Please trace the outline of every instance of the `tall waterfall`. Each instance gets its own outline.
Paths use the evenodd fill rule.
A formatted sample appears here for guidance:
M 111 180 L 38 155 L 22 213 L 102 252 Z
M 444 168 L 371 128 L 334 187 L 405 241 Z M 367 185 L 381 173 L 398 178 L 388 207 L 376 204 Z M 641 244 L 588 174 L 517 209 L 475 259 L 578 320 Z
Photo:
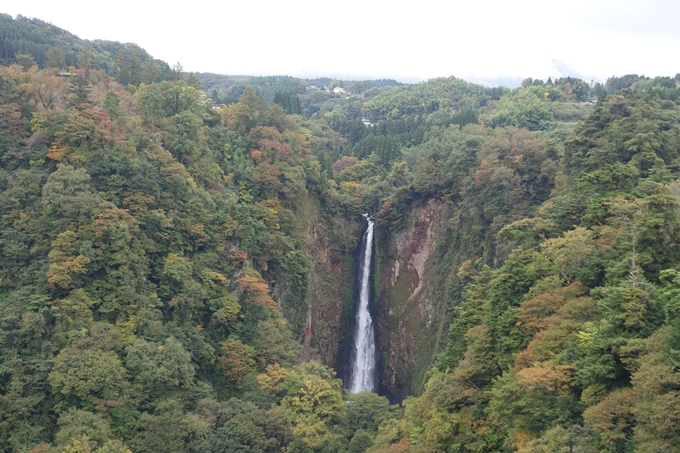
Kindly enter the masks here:
M 359 302 L 354 338 L 354 355 L 351 370 L 349 390 L 353 393 L 364 391 L 371 392 L 375 391 L 376 352 L 375 347 L 375 334 L 373 322 L 369 309 L 370 283 L 372 251 L 373 247 L 374 223 L 369 215 L 365 214 L 368 224 L 363 240 L 363 257 L 360 270 L 361 274 Z

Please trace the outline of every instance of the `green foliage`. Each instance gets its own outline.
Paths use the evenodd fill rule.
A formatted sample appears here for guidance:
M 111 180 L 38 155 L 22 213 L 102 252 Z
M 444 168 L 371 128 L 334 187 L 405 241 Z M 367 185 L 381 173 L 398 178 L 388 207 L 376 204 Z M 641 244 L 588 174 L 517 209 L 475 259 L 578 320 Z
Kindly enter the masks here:
M 72 79 L 70 88 L 52 73 L 0 69 L 2 118 L 12 136 L 3 135 L 3 167 L 0 171 L 2 274 L 0 381 L 2 451 L 27 451 L 45 442 L 72 451 L 125 451 L 128 444 L 135 451 L 207 451 L 225 448 L 271 451 L 285 447 L 293 440 L 290 404 L 280 404 L 285 395 L 272 396 L 256 386 L 254 374 L 271 366 L 293 366 L 300 345 L 295 341 L 306 312 L 305 293 L 310 264 L 304 227 L 294 219 L 310 184 L 332 204 L 331 185 L 311 154 L 309 133 L 277 106 L 268 107 L 250 92 L 231 111 L 213 112 L 205 94 L 183 81 L 144 82 L 133 96 L 115 81 L 93 77 Z M 217 405 L 216 398 L 245 394 L 279 406 L 269 415 L 248 409 L 248 420 L 216 420 L 195 408 L 198 401 Z M 333 412 L 344 409 L 340 384 L 325 370 L 313 380 L 333 382 L 327 392 L 319 388 L 311 415 L 328 426 L 345 422 Z M 278 169 L 276 190 L 251 176 L 258 160 Z M 36 136 L 29 154 L 17 153 L 20 141 Z M 292 327 L 283 320 L 282 313 L 295 322 Z M 296 390 L 289 397 L 297 398 L 308 403 Z
M 60 352 L 55 359 L 55 364 L 49 375 L 49 382 L 57 399 L 63 401 L 63 408 L 72 402 L 76 402 L 85 407 L 92 407 L 96 399 L 118 399 L 122 394 L 124 389 L 127 385 L 126 371 L 117 355 L 112 351 L 105 351 L 94 349 L 69 348 Z
M 305 81 L 288 77 L 245 78 L 187 74 L 155 61 L 135 45 L 84 41 L 44 22 L 0 15 L 0 26 L 9 33 L 0 43 L 4 64 L 20 64 L 0 72 L 0 451 L 129 452 L 210 452 L 519 451 L 674 451 L 680 448 L 677 425 L 680 354 L 680 223 L 677 175 L 680 141 L 677 80 L 634 76 L 608 80 L 609 96 L 598 85 L 567 77 L 553 81 L 526 80 L 521 89 L 485 88 L 451 77 L 401 87 L 389 81 Z M 344 218 L 369 211 L 377 215 L 377 271 L 392 257 L 388 239 L 411 228 L 432 243 L 426 263 L 427 305 L 409 302 L 409 287 L 394 276 L 394 308 L 405 309 L 406 322 L 378 326 L 403 330 L 405 357 L 387 357 L 382 371 L 399 374 L 395 397 L 422 391 L 422 396 L 404 401 L 404 414 L 375 393 L 347 394 L 332 368 L 302 359 L 317 354 L 332 362 L 335 347 L 314 339 L 323 351 L 297 343 L 319 335 L 320 317 L 336 308 L 321 296 L 308 308 L 312 285 L 334 285 L 339 279 L 312 280 L 315 273 L 333 270 L 353 240 L 347 231 L 333 231 L 325 245 L 318 224 L 345 230 Z M 68 80 L 39 68 L 67 66 L 73 74 Z M 425 326 L 407 318 L 415 312 L 434 313 Z M 309 86 L 343 86 L 348 93 L 334 94 Z M 600 95 L 597 106 L 583 106 L 584 97 Z M 422 390 L 425 369 L 440 352 Z M 378 275 L 377 288 L 390 276 Z
M 348 446 L 348 451 L 351 453 L 362 453 L 366 451 L 373 445 L 374 441 L 370 434 L 362 430 L 358 430 L 355 434 L 350 442 Z
M 167 337 L 162 344 L 158 345 L 139 339 L 127 349 L 126 360 L 126 365 L 129 370 L 134 373 L 135 381 L 149 391 L 158 391 L 157 389 L 185 388 L 191 386 L 194 376 L 194 370 L 189 353 L 184 348 L 174 337 Z
M 550 127 L 554 117 L 550 111 L 536 95 L 529 91 L 519 89 L 503 97 L 488 118 L 488 123 L 492 128 L 501 127 L 514 126 L 528 129 L 533 131 L 544 130 Z
M 363 430 L 364 433 L 371 433 L 374 435 L 377 433 L 379 425 L 388 420 L 395 419 L 398 415 L 396 407 L 389 404 L 388 400 L 381 396 L 372 393 L 364 392 L 349 395 L 346 401 L 347 407 L 347 420 L 350 427 L 356 431 Z
M 273 102 L 281 106 L 287 114 L 302 114 L 302 108 L 298 97 L 292 93 L 284 93 L 277 91 L 274 97 Z
M 668 145 L 675 142 L 675 106 L 625 91 L 620 96 L 607 96 L 565 144 L 565 174 L 556 174 L 554 191 L 535 216 L 505 224 L 498 234 L 498 240 L 516 247 L 499 267 L 480 267 L 479 260 L 466 261 L 456 274 L 465 286 L 461 302 L 454 306 L 447 348 L 440 356 L 422 396 L 408 403 L 405 422 L 413 427 L 398 435 L 413 448 L 436 451 L 671 451 L 677 447 L 677 430 L 667 425 L 674 411 L 678 337 L 676 314 L 677 220 L 677 175 L 668 164 L 676 158 Z M 496 164 L 511 146 L 496 138 L 486 142 L 478 158 Z M 522 144 L 523 163 L 531 161 L 530 145 Z M 531 165 L 514 170 L 532 176 Z M 434 187 L 428 193 L 441 193 L 442 189 Z M 526 90 L 544 86 L 531 84 Z M 477 180 L 484 175 L 477 169 Z
M 104 445 L 113 437 L 109 424 L 102 418 L 91 412 L 71 408 L 70 410 L 60 415 L 58 423 L 60 428 L 54 439 L 59 447 L 69 444 L 73 439 L 80 439 L 86 435 L 91 448 L 95 449 Z
M 399 117 L 403 115 L 413 115 L 432 112 L 449 105 L 455 108 L 483 105 L 487 89 L 477 85 L 470 84 L 454 77 L 448 78 L 438 78 L 417 84 L 400 87 L 381 93 L 367 101 L 364 106 L 365 111 L 372 117 L 376 118 Z
M 643 76 L 639 76 L 636 74 L 629 74 L 619 77 L 614 76 L 608 78 L 605 84 L 605 88 L 608 94 L 613 94 L 616 92 L 624 89 L 629 88 L 635 83 L 641 80 L 649 79 Z
M 34 65 L 24 57 L 30 56 L 40 68 L 64 68 L 68 67 L 87 68 L 93 68 L 113 76 L 118 73 L 116 58 L 120 51 L 129 58 L 136 58 L 140 65 L 152 61 L 159 67 L 164 80 L 169 76 L 170 69 L 167 63 L 154 59 L 145 51 L 136 45 L 102 40 L 89 41 L 78 38 L 67 31 L 56 26 L 34 18 L 29 18 L 19 15 L 14 19 L 9 14 L 1 14 L 0 19 L 0 26 L 5 32 L 0 43 L 0 63 L 6 66 L 16 63 L 20 64 L 27 70 Z M 23 56 L 23 64 L 18 60 Z

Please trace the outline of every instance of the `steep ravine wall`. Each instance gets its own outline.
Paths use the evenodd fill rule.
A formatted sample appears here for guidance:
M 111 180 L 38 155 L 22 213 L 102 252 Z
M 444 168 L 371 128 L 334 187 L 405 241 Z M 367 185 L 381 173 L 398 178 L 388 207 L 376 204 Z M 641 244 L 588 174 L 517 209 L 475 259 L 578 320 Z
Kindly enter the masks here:
M 497 231 L 480 218 L 478 210 L 463 207 L 446 197 L 426 198 L 410 192 L 398 201 L 399 207 L 381 211 L 375 218 L 375 243 L 370 310 L 376 325 L 376 343 L 378 351 L 378 392 L 387 396 L 394 402 L 400 402 L 409 395 L 418 395 L 422 392 L 427 375 L 441 349 L 453 316 L 452 308 L 460 302 L 463 288 L 457 276 L 460 266 L 467 260 L 494 266 L 503 262 L 514 245 L 496 243 Z M 301 212 L 296 212 L 308 242 L 308 248 L 313 264 L 305 297 L 307 314 L 304 332 L 299 333 L 302 344 L 301 359 L 316 359 L 338 371 L 339 377 L 347 377 L 348 359 L 354 325 L 357 289 L 356 267 L 362 235 L 366 228 L 366 221 L 360 216 L 326 212 L 317 199 L 310 198 Z
M 302 346 L 300 353 L 300 360 L 314 359 L 337 369 L 340 362 L 341 346 L 351 334 L 351 324 L 350 319 L 354 304 L 355 292 L 355 261 L 365 223 L 360 216 L 352 217 L 339 214 L 327 214 L 317 199 L 309 198 L 303 211 L 296 213 L 305 230 L 308 250 L 312 260 L 312 268 L 308 278 L 306 298 L 307 313 L 304 330 L 300 335 Z
M 376 324 L 379 375 L 378 392 L 387 396 L 394 402 L 400 402 L 407 396 L 421 393 L 427 375 L 440 349 L 440 342 L 450 321 L 447 317 L 447 309 L 450 302 L 446 287 L 459 265 L 459 257 L 452 255 L 452 245 L 445 240 L 451 231 L 452 206 L 442 200 L 413 200 L 403 214 L 404 220 L 398 230 L 385 228 L 376 220 L 371 312 Z M 299 360 L 315 359 L 336 369 L 339 377 L 347 377 L 348 355 L 353 333 L 357 288 L 357 259 L 366 222 L 362 217 L 326 212 L 318 200 L 309 197 L 296 214 L 305 237 L 312 262 L 305 299 L 307 312 L 305 326 L 299 335 L 302 345 Z
M 432 365 L 439 350 L 439 343 L 446 320 L 447 302 L 436 295 L 441 292 L 436 287 L 437 279 L 434 274 L 437 266 L 435 248 L 438 235 L 446 230 L 444 223 L 448 217 L 448 208 L 445 203 L 434 200 L 413 204 L 401 231 L 386 231 L 376 224 L 376 272 L 374 280 L 378 346 L 381 355 L 380 382 L 382 390 L 394 401 L 400 401 L 409 395 L 418 394 L 422 391 L 426 374 Z

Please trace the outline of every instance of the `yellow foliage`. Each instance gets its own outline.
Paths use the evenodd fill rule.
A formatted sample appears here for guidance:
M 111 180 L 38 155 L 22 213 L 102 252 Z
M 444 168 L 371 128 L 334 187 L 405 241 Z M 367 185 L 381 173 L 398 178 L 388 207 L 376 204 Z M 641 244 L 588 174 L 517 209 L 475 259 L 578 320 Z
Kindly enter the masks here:
M 532 440 L 535 438 L 531 435 L 523 432 L 517 431 L 516 430 L 513 434 L 514 440 L 515 440 L 514 445 L 517 449 L 520 449 Z
M 319 403 L 323 394 L 331 390 L 330 384 L 317 376 L 309 376 L 302 381 L 303 386 L 299 391 L 297 396 L 290 398 L 289 405 L 300 412 L 312 412 L 319 407 Z
M 350 181 L 346 181 L 339 183 L 342 190 L 348 193 L 353 197 L 358 200 L 362 197 L 363 186 L 359 183 Z
M 47 153 L 47 157 L 53 160 L 57 161 L 61 161 L 64 157 L 67 151 L 67 149 L 63 147 L 58 146 L 55 142 L 53 142 L 50 147 Z
M 453 415 L 439 410 L 435 410 L 430 413 L 428 418 L 426 418 L 423 426 L 424 430 L 424 438 L 433 442 L 441 442 L 450 437 L 453 430 L 453 425 L 452 421 Z
M 136 338 L 136 331 L 138 322 L 136 315 L 131 315 L 126 321 L 121 317 L 116 321 L 116 326 L 121 332 L 123 336 L 123 340 L 125 343 L 130 345 L 133 344 Z
M 237 316 L 241 309 L 241 305 L 237 303 L 231 294 L 222 298 L 221 299 L 222 305 L 220 309 L 220 314 L 224 316 L 227 319 L 233 319 Z
M 410 450 L 410 443 L 407 438 L 408 434 L 413 428 L 412 424 L 406 418 L 399 420 L 394 419 L 383 422 L 379 427 L 374 446 L 376 452 L 392 453 L 401 452 L 406 452 Z
M 261 201 L 261 203 L 266 209 L 268 209 L 271 214 L 275 216 L 279 214 L 278 213 L 280 209 L 280 201 L 277 199 L 268 199 Z
M 330 370 L 315 362 L 309 362 L 294 372 L 301 384 L 297 392 L 285 397 L 282 401 L 282 405 L 290 408 L 299 415 L 312 414 L 325 420 L 331 420 L 337 418 L 344 409 L 340 380 L 334 378 L 334 373 Z
M 295 154 L 305 156 L 310 154 L 310 147 L 308 139 L 305 135 L 293 130 L 286 130 L 283 134 L 283 142 L 292 148 Z
M 86 266 L 90 263 L 90 259 L 82 255 L 73 256 L 76 240 L 77 242 L 76 234 L 70 229 L 59 234 L 52 244 L 52 250 L 48 253 L 48 257 L 50 264 L 47 273 L 48 282 L 52 288 L 60 288 L 67 289 L 72 286 L 72 274 L 87 274 Z
M 278 393 L 281 389 L 280 385 L 288 375 L 288 373 L 285 368 L 282 367 L 277 363 L 267 366 L 265 372 L 257 376 L 257 381 L 261 388 L 266 390 L 270 390 Z
M 585 260 L 596 252 L 595 242 L 593 241 L 594 233 L 590 230 L 582 227 L 578 227 L 573 230 L 567 232 L 561 237 L 549 239 L 541 243 L 541 247 L 543 255 L 549 262 L 554 273 L 560 276 L 567 285 L 573 281 L 575 272 L 583 266 Z
M 308 415 L 298 419 L 293 431 L 294 435 L 301 438 L 309 447 L 314 449 L 320 447 L 328 431 L 326 424 L 319 418 L 313 415 Z
M 94 450 L 90 444 L 88 435 L 84 435 L 79 439 L 72 439 L 70 444 L 63 448 L 62 453 L 133 453 L 130 449 L 126 447 L 119 441 L 114 441 L 110 440 L 105 443 L 101 447 Z M 40 451 L 48 451 L 46 450 L 42 450 L 34 449 L 36 453 Z
M 80 439 L 73 439 L 70 444 L 63 448 L 63 453 L 91 453 L 92 449 L 89 443 L 89 439 L 87 435 L 83 435 Z
M 215 281 L 222 284 L 226 284 L 228 283 L 228 279 L 223 275 L 217 272 L 211 271 L 209 271 L 208 274 L 209 278 L 210 278 Z
M 472 264 L 472 260 L 465 260 L 460 266 L 456 275 L 460 280 L 465 281 L 469 278 L 472 278 L 475 274 L 475 270 Z

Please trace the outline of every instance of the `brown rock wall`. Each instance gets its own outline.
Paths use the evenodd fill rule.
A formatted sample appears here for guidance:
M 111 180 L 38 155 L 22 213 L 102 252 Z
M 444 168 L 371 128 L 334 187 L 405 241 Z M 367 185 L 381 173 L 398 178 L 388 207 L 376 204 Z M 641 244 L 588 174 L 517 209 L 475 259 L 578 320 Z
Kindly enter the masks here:
M 410 394 L 417 394 L 421 391 L 425 376 L 432 364 L 438 351 L 438 344 L 445 317 L 446 303 L 433 299 L 433 274 L 435 242 L 437 235 L 442 229 L 442 223 L 447 217 L 445 204 L 435 201 L 413 207 L 403 230 L 384 238 L 379 244 L 388 249 L 379 254 L 384 261 L 378 266 L 382 271 L 376 282 L 378 339 L 382 360 L 381 378 L 383 387 L 394 399 L 399 400 Z

